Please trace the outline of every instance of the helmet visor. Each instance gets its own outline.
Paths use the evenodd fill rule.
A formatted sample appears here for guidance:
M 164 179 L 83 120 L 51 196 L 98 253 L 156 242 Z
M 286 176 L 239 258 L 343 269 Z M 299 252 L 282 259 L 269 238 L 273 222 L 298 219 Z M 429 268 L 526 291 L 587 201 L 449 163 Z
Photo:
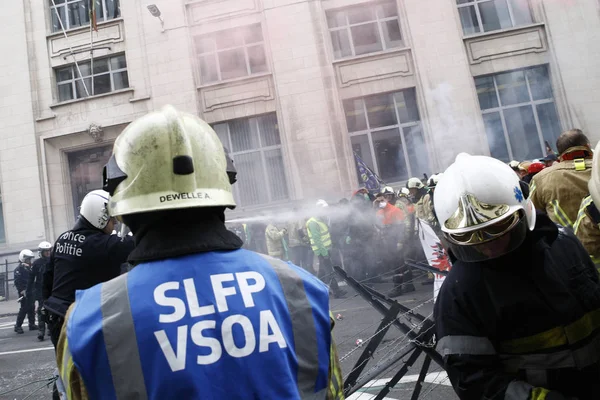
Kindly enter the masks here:
M 515 213 L 508 218 L 488 227 L 466 234 L 462 237 L 458 237 L 444 232 L 444 241 L 446 246 L 454 255 L 458 259 L 465 262 L 477 262 L 494 259 L 510 253 L 519 247 L 523 242 L 526 236 L 528 228 L 527 217 L 520 211 Z
M 474 245 L 488 242 L 503 235 L 513 229 L 518 223 L 521 217 L 521 212 L 517 211 L 508 217 L 497 222 L 477 230 L 460 233 L 447 233 L 447 239 L 457 245 Z

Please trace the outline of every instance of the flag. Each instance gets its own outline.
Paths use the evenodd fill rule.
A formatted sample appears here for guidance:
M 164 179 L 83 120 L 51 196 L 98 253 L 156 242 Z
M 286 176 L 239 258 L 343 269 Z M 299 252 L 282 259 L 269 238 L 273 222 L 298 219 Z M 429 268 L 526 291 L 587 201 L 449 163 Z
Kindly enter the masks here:
M 97 32 L 98 30 L 97 26 L 96 5 L 96 0 L 90 0 L 89 5 L 89 16 L 90 20 L 91 28 Z
M 429 265 L 442 271 L 449 271 L 451 268 L 451 263 L 447 253 L 443 247 L 439 238 L 431 226 L 427 223 L 420 219 L 416 220 L 419 225 L 419 238 Z M 436 299 L 439 291 L 446 276 L 439 274 L 435 274 L 433 298 Z
M 364 162 L 357 154 L 358 153 L 354 152 L 355 161 L 358 169 L 359 179 L 364 183 L 366 188 L 371 194 L 375 194 L 379 192 L 384 183 Z

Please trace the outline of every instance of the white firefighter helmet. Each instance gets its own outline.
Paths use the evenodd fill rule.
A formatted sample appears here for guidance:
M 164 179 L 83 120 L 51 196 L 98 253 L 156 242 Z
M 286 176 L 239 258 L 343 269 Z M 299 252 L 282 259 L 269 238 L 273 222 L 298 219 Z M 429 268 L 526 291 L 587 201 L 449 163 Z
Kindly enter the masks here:
M 384 186 L 380 193 L 380 194 L 385 195 L 395 195 L 395 193 L 392 187 L 388 186 Z
M 435 187 L 436 187 L 440 179 L 443 174 L 441 173 L 439 174 L 435 174 L 430 177 L 428 181 L 428 187 L 434 188 Z
M 435 205 L 436 214 L 448 245 L 456 257 L 464 261 L 477 261 L 498 257 L 511 251 L 520 246 L 525 237 L 527 229 L 533 230 L 535 223 L 535 210 L 531 200 L 524 197 L 518 177 L 508 165 L 490 157 L 482 156 L 472 156 L 462 152 L 456 157 L 456 161 L 444 172 L 444 178 L 440 180 L 436 188 Z M 510 243 L 490 251 L 480 246 L 499 238 L 514 230 L 516 234 L 511 234 Z
M 404 187 L 403 187 L 398 191 L 397 196 L 400 197 L 408 197 L 410 193 L 408 188 Z
M 33 252 L 32 251 L 28 249 L 23 249 L 19 254 L 19 261 L 23 263 L 24 263 L 28 260 L 30 260 L 34 258 L 35 257 Z
M 321 199 L 320 199 L 316 202 L 316 206 L 319 207 L 324 208 L 329 206 L 327 202 L 325 200 Z
M 103 190 L 95 190 L 88 193 L 83 200 L 80 207 L 80 215 L 84 217 L 91 225 L 98 229 L 102 230 L 106 226 L 110 219 L 110 217 L 107 205 L 109 200 L 109 194 Z
M 592 170 L 591 174 L 591 178 L 588 183 L 588 188 L 593 201 L 596 206 L 600 209 L 600 141 L 596 146 L 594 152 Z
M 416 177 L 411 177 L 407 182 L 406 186 L 408 189 L 417 188 L 415 189 L 420 189 L 424 187 L 424 186 L 420 179 Z
M 221 206 L 228 207 L 235 207 L 228 170 L 228 163 L 224 149 L 214 130 L 205 122 L 194 115 L 177 111 L 173 106 L 165 106 L 159 111 L 150 113 L 130 123 L 115 141 L 113 155 L 104 169 L 104 187 L 111 195 L 109 210 L 113 216 L 172 209 Z

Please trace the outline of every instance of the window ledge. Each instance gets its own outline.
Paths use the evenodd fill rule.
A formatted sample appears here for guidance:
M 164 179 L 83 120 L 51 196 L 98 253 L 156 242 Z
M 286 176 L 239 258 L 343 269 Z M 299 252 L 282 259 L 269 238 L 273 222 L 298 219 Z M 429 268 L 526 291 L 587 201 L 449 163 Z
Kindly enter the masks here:
M 333 65 L 340 64 L 348 62 L 353 62 L 376 57 L 380 56 L 384 56 L 392 54 L 405 52 L 410 51 L 411 47 L 404 47 L 394 48 L 376 52 L 364 54 L 358 56 L 354 56 L 337 59 L 332 62 Z
M 131 93 L 135 90 L 132 88 L 122 89 L 102 94 L 76 99 L 55 103 L 49 106 L 51 109 L 80 102 L 83 102 L 100 98 L 121 94 L 126 93 Z
M 237 78 L 231 79 L 214 82 L 198 85 L 196 89 L 204 89 L 211 88 L 233 84 L 241 82 L 250 81 L 254 79 L 258 80 L 267 77 L 272 76 L 272 72 L 266 72 L 264 73 L 255 74 Z
M 68 34 L 67 35 L 71 34 L 75 34 L 81 32 L 90 32 L 90 24 L 87 25 L 69 29 L 64 31 Z M 123 16 L 118 18 L 113 19 L 106 21 L 102 21 L 97 23 L 98 28 L 108 25 L 119 23 L 123 21 Z M 62 30 L 60 30 L 46 35 L 46 39 L 51 39 L 59 37 L 64 37 Z
M 538 23 L 534 23 L 526 25 L 522 25 L 514 27 L 503 29 L 491 31 L 464 36 L 463 37 L 464 41 L 497 35 L 500 36 L 504 34 L 533 28 L 545 26 L 545 23 L 542 22 Z

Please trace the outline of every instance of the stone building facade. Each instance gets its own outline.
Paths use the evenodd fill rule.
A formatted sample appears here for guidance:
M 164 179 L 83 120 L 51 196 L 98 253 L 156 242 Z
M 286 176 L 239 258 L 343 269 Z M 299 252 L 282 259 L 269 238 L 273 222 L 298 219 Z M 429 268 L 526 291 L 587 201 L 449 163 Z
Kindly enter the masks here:
M 587 132 L 594 143 L 600 138 L 600 50 L 600 6 L 597 0 L 175 0 L 94 0 L 98 29 L 90 34 L 88 0 L 17 0 L 2 5 L 0 76 L 3 97 L 0 109 L 0 248 L 7 252 L 54 238 L 73 224 L 82 195 L 101 186 L 101 169 L 118 134 L 131 120 L 169 103 L 209 121 L 232 154 L 240 173 L 235 195 L 239 206 L 232 215 L 248 215 L 262 210 L 288 208 L 296 201 L 347 197 L 357 185 L 354 154 L 358 155 L 388 183 L 399 187 L 407 178 L 442 171 L 460 151 L 492 155 L 504 160 L 537 158 L 544 155 L 544 140 L 553 143 L 560 131 L 577 126 Z

